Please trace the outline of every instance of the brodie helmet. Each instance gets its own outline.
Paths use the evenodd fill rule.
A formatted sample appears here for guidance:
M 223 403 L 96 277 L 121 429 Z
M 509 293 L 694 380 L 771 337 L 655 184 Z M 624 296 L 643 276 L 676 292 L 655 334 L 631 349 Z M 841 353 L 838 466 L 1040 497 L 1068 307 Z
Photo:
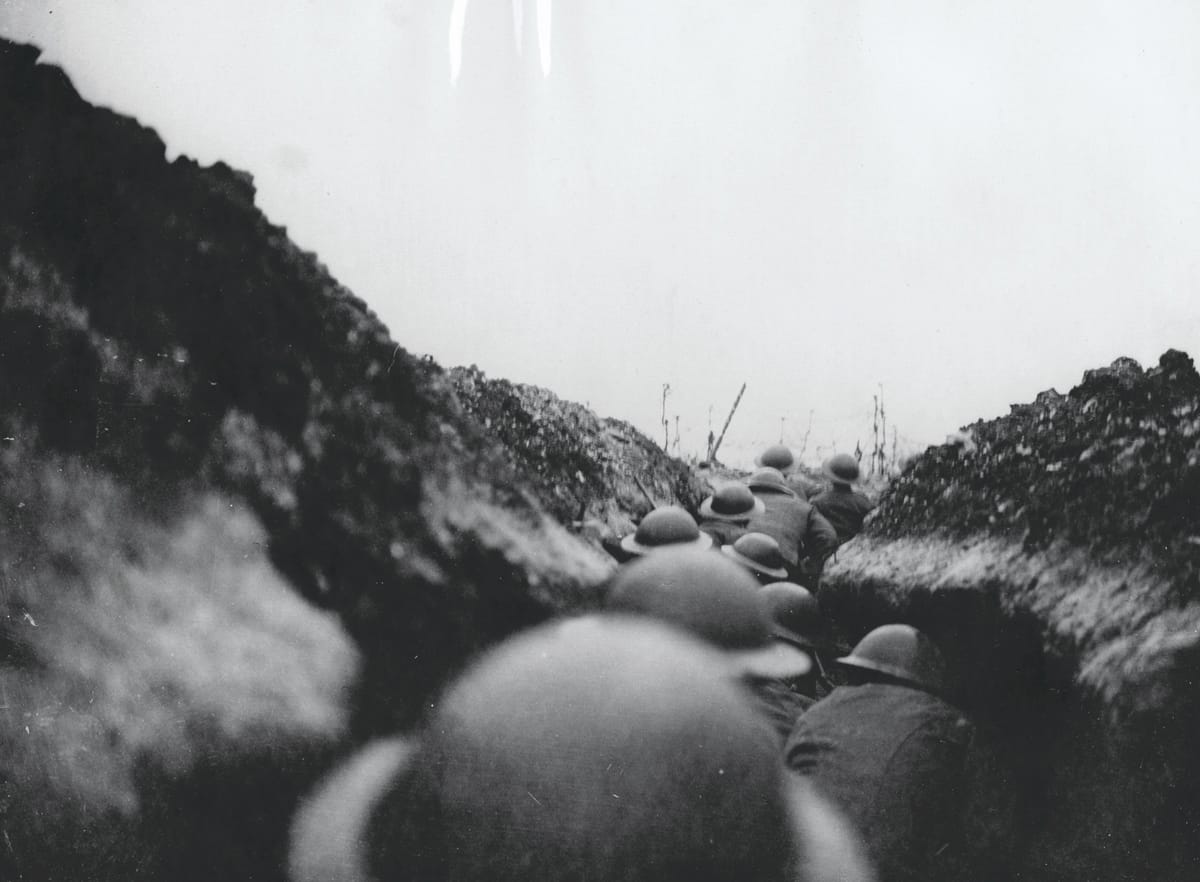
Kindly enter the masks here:
M 875 629 L 862 638 L 849 655 L 836 660 L 842 665 L 881 673 L 933 693 L 943 693 L 947 685 L 946 666 L 940 650 L 926 635 L 911 626 L 903 624 L 888 624 Z

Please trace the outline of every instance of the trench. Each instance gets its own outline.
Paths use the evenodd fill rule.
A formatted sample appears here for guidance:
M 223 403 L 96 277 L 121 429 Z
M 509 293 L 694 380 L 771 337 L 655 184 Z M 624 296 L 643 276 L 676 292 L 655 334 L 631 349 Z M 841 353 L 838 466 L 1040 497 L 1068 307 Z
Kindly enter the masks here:
M 951 857 L 952 877 L 983 880 L 1062 880 L 1098 882 L 1150 879 L 1195 879 L 1200 865 L 1198 776 L 1192 739 L 1200 729 L 1190 676 L 1167 708 L 1131 719 L 1115 719 L 1111 706 L 1079 686 L 1078 661 L 1069 648 L 1055 645 L 1041 622 L 1030 612 L 1003 608 L 1004 583 L 995 580 L 966 587 L 910 585 L 902 591 L 874 580 L 841 578 L 821 589 L 820 606 L 847 647 L 881 623 L 904 622 L 927 632 L 941 647 L 952 673 L 951 698 L 977 726 L 967 773 L 968 798 L 962 848 Z

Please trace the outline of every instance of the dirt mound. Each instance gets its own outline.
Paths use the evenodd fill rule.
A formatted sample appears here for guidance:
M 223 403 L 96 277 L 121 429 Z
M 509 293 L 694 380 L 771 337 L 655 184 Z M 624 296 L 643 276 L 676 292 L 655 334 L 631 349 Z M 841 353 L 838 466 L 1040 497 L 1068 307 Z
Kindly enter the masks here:
M 1087 372 L 1082 383 L 1065 396 L 1049 389 L 1027 405 L 1013 405 L 1011 415 L 964 428 L 961 442 L 931 449 L 916 460 L 892 485 L 885 504 L 874 520 L 873 533 L 885 536 L 912 535 L 915 525 L 957 536 L 985 533 L 1020 539 L 1027 549 L 1038 549 L 1060 539 L 1108 559 L 1137 559 L 1149 553 L 1176 572 L 1180 588 L 1195 584 L 1200 568 L 1200 395 L 1200 377 L 1187 354 L 1172 350 L 1163 355 L 1157 367 L 1145 372 L 1133 359 L 1120 358 L 1109 367 Z
M 36 64 L 36 48 L 0 43 L 0 446 L 0 573 L 3 577 L 0 755 L 0 875 L 13 879 L 279 878 L 282 832 L 290 802 L 332 748 L 415 719 L 442 682 L 480 647 L 563 608 L 588 603 L 611 564 L 548 517 L 523 483 L 521 466 L 461 408 L 444 371 L 401 350 L 370 311 L 256 209 L 251 179 L 219 163 L 206 169 L 183 157 L 167 163 L 161 139 L 134 121 L 86 104 L 57 68 Z
M 1191 745 L 1200 710 L 1194 684 L 1200 676 L 1200 585 L 1200 380 L 1188 356 L 1171 350 L 1148 372 L 1128 358 L 1087 374 L 1065 397 L 1050 389 L 1005 417 L 968 426 L 952 443 L 928 449 L 893 482 L 862 536 L 843 548 L 828 569 L 822 603 L 851 639 L 885 620 L 909 621 L 937 637 L 960 675 L 959 700 L 981 720 L 978 755 L 984 775 L 972 817 L 975 874 L 1041 879 L 1194 878 L 1200 859 L 1200 768 Z
M 707 486 L 688 466 L 664 453 L 653 441 L 624 421 L 597 417 L 590 409 L 559 398 L 544 388 L 488 378 L 473 366 L 451 370 L 448 374 L 465 409 L 516 458 L 522 475 L 544 508 L 565 524 L 588 525 L 588 538 L 609 538 L 627 533 L 652 507 L 650 498 L 658 504 L 676 503 L 694 511 L 707 493 Z

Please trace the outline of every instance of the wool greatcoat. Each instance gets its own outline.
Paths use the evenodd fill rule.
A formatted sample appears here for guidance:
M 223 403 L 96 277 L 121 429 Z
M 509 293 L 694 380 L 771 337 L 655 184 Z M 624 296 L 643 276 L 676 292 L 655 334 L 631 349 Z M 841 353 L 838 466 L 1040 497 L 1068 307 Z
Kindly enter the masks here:
M 836 549 L 838 542 L 836 530 L 813 506 L 789 492 L 782 492 L 754 487 L 751 492 L 764 503 L 765 511 L 751 518 L 747 527 L 748 531 L 765 533 L 777 541 L 790 573 L 795 578 L 799 561 L 806 559 L 819 562 Z
M 752 678 L 748 682 L 758 709 L 778 734 L 781 745 L 787 740 L 798 718 L 802 714 L 816 702 L 815 698 L 803 694 L 788 682 L 775 678 Z
M 811 504 L 818 509 L 836 531 L 839 544 L 847 541 L 861 531 L 864 518 L 875 506 L 866 496 L 845 486 L 835 484 L 830 489 L 810 498 Z
M 732 521 L 714 518 L 701 518 L 698 523 L 699 529 L 710 536 L 713 540 L 713 548 L 718 551 L 724 545 L 731 545 L 739 538 L 747 532 L 746 520 Z
M 839 687 L 800 716 L 784 747 L 788 767 L 809 778 L 857 827 L 880 873 L 880 882 L 900 882 L 937 877 L 938 855 L 960 839 L 966 752 L 973 728 L 952 705 L 916 687 L 889 683 Z

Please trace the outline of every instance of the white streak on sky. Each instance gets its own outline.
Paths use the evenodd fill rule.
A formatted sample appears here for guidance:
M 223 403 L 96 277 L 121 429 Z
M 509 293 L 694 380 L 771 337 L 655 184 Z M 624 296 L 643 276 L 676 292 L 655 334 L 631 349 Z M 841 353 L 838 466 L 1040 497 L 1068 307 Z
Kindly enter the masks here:
M 512 11 L 514 38 L 516 50 L 519 57 L 523 56 L 523 0 L 512 0 Z
M 551 11 L 552 5 L 551 0 L 537 0 L 537 24 L 540 60 L 543 76 L 549 77 L 551 69 Z
M 453 0 L 449 24 L 449 59 L 451 84 L 457 84 L 462 64 L 463 40 L 467 11 L 469 0 Z
M 722 450 L 744 462 L 783 431 L 798 445 L 814 411 L 808 457 L 871 444 L 872 396 L 885 387 L 889 429 L 898 425 L 900 448 L 934 442 L 975 418 L 995 416 L 1051 385 L 1065 392 L 1088 369 L 1126 354 L 1150 364 L 1170 345 L 1200 355 L 1200 100 L 1200 6 L 1192 0 L 1159 0 L 1152 8 L 1110 0 L 1015 0 L 1002 4 L 949 0 L 794 0 L 573 3 L 554 9 L 552 77 L 549 2 L 526 3 L 537 21 L 538 59 L 514 53 L 513 0 L 363 0 L 348 7 L 309 0 L 0 0 L 0 33 L 43 46 L 85 98 L 154 126 L 174 154 L 227 163 L 253 173 L 262 210 L 376 310 L 404 348 L 553 390 L 661 438 L 661 385 L 671 383 L 668 420 L 679 414 L 683 451 L 703 452 L 710 407 L 721 423 L 742 381 L 749 384 Z

